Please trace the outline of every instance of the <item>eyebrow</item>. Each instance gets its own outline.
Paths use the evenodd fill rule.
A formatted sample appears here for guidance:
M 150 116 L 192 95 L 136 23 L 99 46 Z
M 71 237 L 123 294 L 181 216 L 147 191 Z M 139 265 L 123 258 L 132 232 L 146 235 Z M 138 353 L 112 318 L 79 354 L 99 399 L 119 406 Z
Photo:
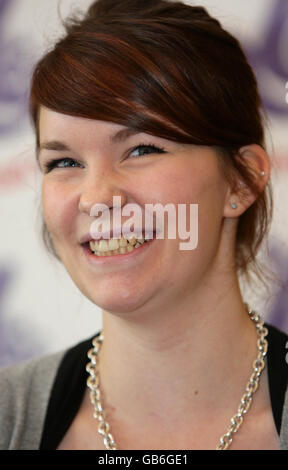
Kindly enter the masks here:
M 50 141 L 45 141 L 39 145 L 39 154 L 41 150 L 64 151 L 71 151 L 71 150 L 68 145 L 63 142 L 56 140 L 54 140 Z M 110 142 L 113 143 L 120 142 L 124 140 L 133 135 L 135 135 L 141 133 L 141 131 L 131 128 L 125 128 L 120 130 L 109 138 Z
M 120 142 L 124 140 L 133 135 L 140 134 L 138 133 L 144 132 L 133 128 L 127 127 L 125 128 L 120 130 L 115 134 L 111 136 L 110 137 L 109 141 L 113 143 L 118 142 Z
M 62 151 L 66 151 L 71 149 L 63 142 L 55 140 L 51 140 L 53 141 L 46 141 L 40 144 L 39 148 L 39 152 L 45 149 L 45 150 Z

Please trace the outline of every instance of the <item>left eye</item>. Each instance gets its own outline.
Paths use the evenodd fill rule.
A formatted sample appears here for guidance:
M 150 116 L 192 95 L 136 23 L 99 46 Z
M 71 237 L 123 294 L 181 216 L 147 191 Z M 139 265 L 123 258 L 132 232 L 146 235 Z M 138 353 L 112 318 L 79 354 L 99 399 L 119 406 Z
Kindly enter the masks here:
M 70 158 L 61 158 L 63 159 L 59 159 L 55 160 L 53 159 L 49 161 L 44 164 L 44 172 L 48 173 L 49 172 L 54 168 L 62 168 L 73 167 L 77 165 L 78 163 L 74 160 Z M 60 164 L 61 162 L 61 166 Z
M 134 152 L 139 151 L 139 155 L 137 156 L 142 156 L 148 153 L 165 153 L 165 150 L 152 144 L 139 144 L 139 145 L 133 148 L 129 155 L 131 156 Z

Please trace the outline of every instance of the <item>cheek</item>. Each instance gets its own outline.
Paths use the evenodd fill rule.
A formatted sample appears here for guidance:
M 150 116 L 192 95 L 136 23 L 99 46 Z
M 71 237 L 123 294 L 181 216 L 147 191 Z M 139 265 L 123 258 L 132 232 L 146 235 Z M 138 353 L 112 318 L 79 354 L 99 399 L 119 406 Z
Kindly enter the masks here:
M 193 164 L 193 160 L 190 164 L 187 164 L 187 158 L 182 160 L 180 157 L 178 164 L 166 165 L 163 171 L 154 178 L 150 178 L 149 186 L 153 191 L 151 189 L 151 196 L 154 191 L 155 196 L 164 203 L 199 204 L 199 211 L 202 208 L 210 212 L 214 212 L 217 206 L 222 208 L 224 197 L 224 182 L 215 164 L 210 166 L 205 165 Z
M 68 193 L 60 186 L 47 181 L 43 181 L 42 188 L 42 202 L 44 218 L 48 229 L 54 240 L 60 239 L 66 234 L 70 232 L 73 216 L 73 207 L 68 196 Z
M 223 218 L 223 212 L 225 201 L 226 188 L 225 183 L 216 165 L 211 164 L 203 166 L 194 164 L 187 165 L 187 160 L 186 165 L 170 167 L 167 166 L 158 180 L 158 185 L 154 182 L 155 186 L 149 186 L 157 188 L 159 201 L 165 204 L 172 202 L 175 204 L 186 204 L 186 219 L 180 224 L 183 226 L 185 222 L 185 230 L 191 234 L 191 238 L 194 238 L 194 221 L 190 219 L 190 204 L 198 204 L 198 243 L 197 248 L 183 255 L 183 258 L 196 257 L 210 256 L 215 250 L 219 241 Z M 178 232 L 180 222 L 178 217 Z

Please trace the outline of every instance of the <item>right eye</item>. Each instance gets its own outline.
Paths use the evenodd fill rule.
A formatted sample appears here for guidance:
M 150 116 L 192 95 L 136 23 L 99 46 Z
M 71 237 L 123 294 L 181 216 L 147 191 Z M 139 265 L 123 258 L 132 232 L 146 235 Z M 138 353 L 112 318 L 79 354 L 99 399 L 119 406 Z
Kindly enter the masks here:
M 132 149 L 130 153 L 131 154 L 136 151 L 140 150 L 140 157 L 142 157 L 146 155 L 146 154 L 161 153 L 166 153 L 164 149 L 164 148 L 157 146 L 153 144 L 149 144 L 141 143 L 143 144 L 139 144 Z M 136 158 L 140 158 L 138 157 L 133 157 Z
M 52 159 L 48 161 L 43 165 L 45 174 L 46 173 L 49 173 L 52 169 L 56 167 L 59 168 L 67 168 L 74 167 L 77 165 L 79 165 L 74 159 L 70 158 L 63 158 L 61 159 Z M 59 164 L 63 162 L 63 164 L 61 165 Z

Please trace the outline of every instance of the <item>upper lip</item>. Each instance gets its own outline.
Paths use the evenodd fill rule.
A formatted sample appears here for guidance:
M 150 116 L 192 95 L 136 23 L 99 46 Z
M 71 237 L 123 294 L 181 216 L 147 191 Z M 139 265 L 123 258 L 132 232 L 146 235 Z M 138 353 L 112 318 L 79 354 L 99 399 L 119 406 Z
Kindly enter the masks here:
M 113 238 L 113 229 L 109 230 L 111 231 L 104 231 L 101 235 L 101 237 L 96 239 L 92 237 L 90 233 L 87 233 L 83 235 L 80 239 L 80 244 L 83 244 L 91 241 L 92 240 L 96 240 L 98 241 L 102 239 L 106 239 Z M 117 230 L 117 232 L 117 233 L 121 233 L 121 236 L 128 235 L 133 236 L 133 235 L 130 231 L 130 230 L 121 229 L 121 232 Z M 135 229 L 134 232 L 135 232 L 134 236 L 138 236 L 142 234 L 146 235 L 145 234 L 145 227 L 143 230 L 139 230 Z M 147 233 L 153 233 L 153 237 L 156 232 L 157 231 L 153 229 L 151 230 L 147 230 Z M 114 228 L 115 232 L 116 232 L 116 231 Z

